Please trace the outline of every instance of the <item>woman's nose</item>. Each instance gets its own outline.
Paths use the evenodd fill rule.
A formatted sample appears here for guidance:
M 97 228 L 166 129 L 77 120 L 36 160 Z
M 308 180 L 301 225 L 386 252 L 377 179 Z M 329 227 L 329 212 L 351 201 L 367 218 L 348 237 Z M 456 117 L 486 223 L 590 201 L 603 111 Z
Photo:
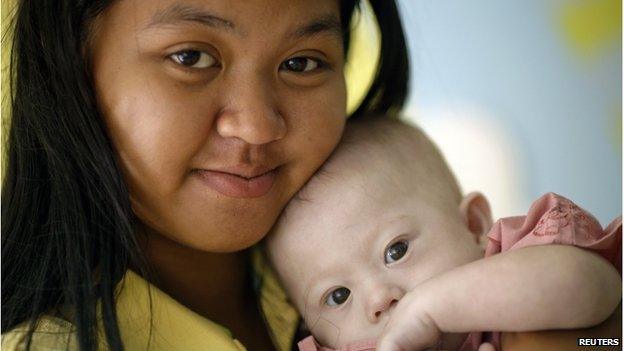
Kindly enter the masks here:
M 222 92 L 224 100 L 224 106 L 217 117 L 216 122 L 217 133 L 225 138 L 237 138 L 253 145 L 261 145 L 285 138 L 287 130 L 286 122 L 277 107 L 276 100 L 273 94 L 275 88 L 258 78 L 248 79 L 242 77 L 232 84 L 228 84 Z
M 366 312 L 368 320 L 372 323 L 377 323 L 385 313 L 386 313 L 404 296 L 405 292 L 400 288 L 396 286 L 378 286 L 371 291 L 368 297 Z

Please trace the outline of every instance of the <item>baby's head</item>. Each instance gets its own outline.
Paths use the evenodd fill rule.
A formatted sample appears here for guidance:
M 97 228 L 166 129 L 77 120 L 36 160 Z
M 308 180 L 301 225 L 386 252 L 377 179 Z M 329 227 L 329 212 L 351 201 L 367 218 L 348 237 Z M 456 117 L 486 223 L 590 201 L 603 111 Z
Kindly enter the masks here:
M 457 182 L 437 149 L 422 131 L 397 121 L 361 121 L 350 123 L 338 148 L 327 162 L 288 205 L 267 241 L 269 257 L 290 297 L 313 335 L 325 346 L 337 348 L 355 341 L 378 337 L 397 303 L 405 293 L 429 278 L 482 257 L 478 239 L 491 225 L 489 207 L 484 197 L 476 192 L 462 198 Z

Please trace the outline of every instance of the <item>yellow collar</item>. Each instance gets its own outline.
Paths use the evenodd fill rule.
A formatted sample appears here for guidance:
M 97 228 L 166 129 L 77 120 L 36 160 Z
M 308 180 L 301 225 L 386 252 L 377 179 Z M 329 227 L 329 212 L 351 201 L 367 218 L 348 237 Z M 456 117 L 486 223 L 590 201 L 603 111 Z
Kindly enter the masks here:
M 171 350 L 212 350 L 235 351 L 246 350 L 238 340 L 233 339 L 229 330 L 201 316 L 187 308 L 129 269 L 118 286 L 117 308 L 119 327 L 124 345 L 128 350 L 147 349 L 148 342 L 150 351 Z M 290 351 L 299 319 L 299 315 L 289 302 L 287 297 L 266 260 L 261 247 L 257 245 L 252 251 L 252 264 L 259 287 L 259 303 L 275 346 L 280 351 Z M 150 322 L 152 327 L 150 332 Z
M 147 349 L 156 351 L 165 350 L 203 350 L 210 349 L 228 351 L 236 351 L 245 350 L 241 343 L 234 339 L 227 329 L 199 315 L 182 305 L 129 269 L 120 283 L 119 295 L 117 297 L 117 308 L 119 327 L 125 348 L 129 350 L 136 350 Z

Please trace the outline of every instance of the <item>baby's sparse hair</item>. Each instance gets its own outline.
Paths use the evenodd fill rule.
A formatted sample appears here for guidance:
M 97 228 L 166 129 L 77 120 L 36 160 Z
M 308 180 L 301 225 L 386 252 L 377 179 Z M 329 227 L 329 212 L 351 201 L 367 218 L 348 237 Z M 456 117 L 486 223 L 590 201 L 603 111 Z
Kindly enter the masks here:
M 384 186 L 393 185 L 398 187 L 403 191 L 425 196 L 427 200 L 447 208 L 457 209 L 462 197 L 461 191 L 456 179 L 438 148 L 422 130 L 403 121 L 379 118 L 371 118 L 349 122 L 339 146 L 327 161 L 295 197 L 294 201 L 311 200 L 310 196 L 314 188 L 335 177 L 351 177 L 356 174 L 373 170 L 383 173 Z

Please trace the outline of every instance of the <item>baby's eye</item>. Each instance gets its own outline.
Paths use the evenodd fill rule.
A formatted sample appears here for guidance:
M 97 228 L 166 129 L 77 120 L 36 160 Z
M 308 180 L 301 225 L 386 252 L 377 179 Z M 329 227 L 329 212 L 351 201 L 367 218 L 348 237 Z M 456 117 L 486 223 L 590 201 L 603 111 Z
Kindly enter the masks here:
M 348 298 L 350 294 L 350 290 L 349 289 L 344 287 L 340 287 L 332 291 L 327 297 L 325 303 L 329 306 L 337 306 L 343 304 Z
M 286 60 L 281 63 L 280 68 L 286 70 L 300 73 L 312 71 L 323 67 L 326 65 L 322 61 L 314 58 L 306 57 L 294 57 Z
M 401 259 L 405 255 L 407 251 L 409 246 L 407 242 L 403 241 L 399 241 L 389 246 L 386 250 L 384 259 L 386 263 L 392 263 L 397 261 Z
M 169 57 L 176 63 L 186 67 L 193 68 L 206 68 L 214 66 L 216 63 L 216 59 L 211 55 L 205 52 L 197 50 L 183 50 L 170 55 Z

